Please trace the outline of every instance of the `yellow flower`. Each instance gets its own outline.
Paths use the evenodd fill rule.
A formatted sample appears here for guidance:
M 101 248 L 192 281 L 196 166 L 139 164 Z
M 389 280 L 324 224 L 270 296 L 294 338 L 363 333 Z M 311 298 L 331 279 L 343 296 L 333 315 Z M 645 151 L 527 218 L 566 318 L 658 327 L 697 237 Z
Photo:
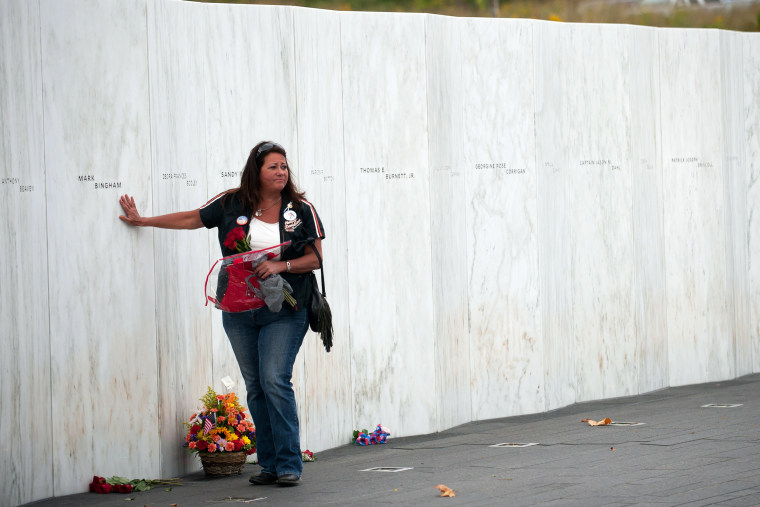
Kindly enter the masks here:
M 250 439 L 246 436 L 243 436 L 242 439 L 245 445 L 250 445 L 251 443 Z

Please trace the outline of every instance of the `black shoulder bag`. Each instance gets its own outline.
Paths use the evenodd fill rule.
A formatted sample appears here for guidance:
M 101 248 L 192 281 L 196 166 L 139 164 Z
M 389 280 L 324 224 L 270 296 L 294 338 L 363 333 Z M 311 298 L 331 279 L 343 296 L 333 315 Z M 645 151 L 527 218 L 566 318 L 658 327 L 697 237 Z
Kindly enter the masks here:
M 312 331 L 319 333 L 324 346 L 328 353 L 333 345 L 333 330 L 331 310 L 327 301 L 326 296 L 323 265 L 321 256 L 312 241 L 309 244 L 319 260 L 322 286 L 322 291 L 320 292 L 316 277 L 313 271 L 311 272 L 312 288 L 310 300 L 308 307 L 308 313 L 309 325 Z

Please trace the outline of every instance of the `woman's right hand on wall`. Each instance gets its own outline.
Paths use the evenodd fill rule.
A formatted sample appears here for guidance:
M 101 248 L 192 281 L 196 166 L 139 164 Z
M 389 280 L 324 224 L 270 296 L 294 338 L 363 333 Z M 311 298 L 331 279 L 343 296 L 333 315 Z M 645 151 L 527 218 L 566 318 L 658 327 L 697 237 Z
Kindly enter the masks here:
M 134 198 L 126 194 L 120 197 L 119 202 L 125 214 L 118 216 L 122 221 L 132 226 L 140 226 L 142 218 L 136 208 Z

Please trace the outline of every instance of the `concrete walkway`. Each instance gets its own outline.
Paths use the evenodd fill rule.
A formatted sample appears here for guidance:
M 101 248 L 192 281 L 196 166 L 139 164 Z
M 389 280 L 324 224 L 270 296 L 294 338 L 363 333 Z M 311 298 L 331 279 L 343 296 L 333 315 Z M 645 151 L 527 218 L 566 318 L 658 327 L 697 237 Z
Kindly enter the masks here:
M 161 488 L 129 495 L 87 493 L 43 500 L 29 505 L 40 506 L 204 506 L 229 503 L 249 503 L 259 505 L 470 505 L 668 505 L 715 505 L 738 506 L 760 505 L 760 374 L 729 381 L 666 389 L 645 395 L 578 404 L 548 413 L 471 423 L 438 434 L 406 438 L 389 437 L 388 444 L 365 447 L 349 445 L 317 454 L 317 462 L 305 463 L 302 484 L 293 488 L 248 485 L 248 476 L 259 468 L 248 464 L 242 476 L 209 480 L 200 472 L 184 477 L 184 485 L 168 492 Z M 580 420 L 588 418 L 599 420 L 608 417 L 617 422 L 641 422 L 638 426 L 592 427 Z M 441 498 L 436 486 L 442 483 L 455 491 L 455 498 Z M 409 467 L 399 472 L 362 472 L 370 467 Z M 500 443 L 537 443 L 527 447 L 491 447 Z M 742 404 L 733 408 L 702 408 L 704 404 Z

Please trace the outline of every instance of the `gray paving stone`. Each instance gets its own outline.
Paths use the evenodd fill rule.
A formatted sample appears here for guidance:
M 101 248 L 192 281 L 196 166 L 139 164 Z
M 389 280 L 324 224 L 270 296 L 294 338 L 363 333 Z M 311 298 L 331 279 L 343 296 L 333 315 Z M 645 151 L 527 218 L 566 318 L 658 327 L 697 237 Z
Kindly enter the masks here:
M 167 506 L 174 503 L 182 507 L 221 505 L 244 502 L 259 505 L 418 505 L 519 506 L 542 505 L 582 506 L 597 505 L 715 505 L 738 506 L 760 505 L 760 422 L 760 374 L 731 381 L 673 388 L 638 396 L 583 403 L 546 413 L 470 423 L 438 434 L 389 439 L 388 445 L 365 447 L 348 445 L 318 453 L 318 462 L 305 464 L 303 481 L 297 488 L 251 487 L 246 479 L 259 468 L 249 464 L 241 476 L 211 480 L 199 472 L 184 477 L 184 485 L 167 492 L 160 489 L 129 495 L 135 503 L 125 502 L 125 495 L 81 494 L 43 500 L 30 506 Z M 647 424 L 635 427 L 591 427 L 579 421 L 588 417 L 594 419 L 608 417 L 620 421 L 641 421 Z M 410 466 L 412 470 L 395 474 L 359 471 L 373 466 Z M 541 445 L 524 448 L 489 448 L 500 442 L 537 442 Z M 737 409 L 707 409 L 700 406 L 711 402 L 744 403 Z M 455 490 L 455 498 L 440 498 L 436 485 L 442 483 Z

